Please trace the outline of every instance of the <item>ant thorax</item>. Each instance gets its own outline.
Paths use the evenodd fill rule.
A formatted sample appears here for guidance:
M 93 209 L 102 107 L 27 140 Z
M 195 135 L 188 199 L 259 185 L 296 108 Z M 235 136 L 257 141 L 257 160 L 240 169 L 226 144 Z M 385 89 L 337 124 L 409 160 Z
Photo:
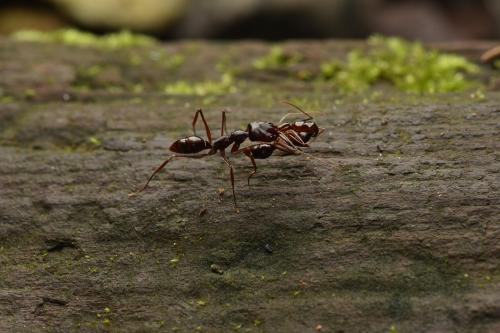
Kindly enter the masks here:
M 254 141 L 271 142 L 277 139 L 279 135 L 279 131 L 277 126 L 272 123 L 268 122 L 250 122 L 247 127 L 248 137 L 250 141 Z
M 233 143 L 233 142 L 228 135 L 224 135 L 220 137 L 214 140 L 213 139 L 212 146 L 214 151 L 223 150 Z

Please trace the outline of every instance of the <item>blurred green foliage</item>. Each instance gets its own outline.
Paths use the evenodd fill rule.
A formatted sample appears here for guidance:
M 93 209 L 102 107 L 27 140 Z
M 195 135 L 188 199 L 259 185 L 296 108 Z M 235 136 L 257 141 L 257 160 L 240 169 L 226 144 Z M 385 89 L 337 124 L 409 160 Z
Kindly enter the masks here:
M 200 82 L 190 83 L 186 81 L 179 81 L 172 84 L 168 84 L 165 88 L 165 93 L 172 95 L 193 95 L 197 96 L 216 95 L 222 95 L 228 93 L 233 93 L 237 91 L 235 84 L 233 75 L 228 73 L 224 73 L 219 81 L 208 80 Z
M 87 32 L 80 31 L 75 29 L 63 29 L 59 30 L 49 31 L 25 30 L 17 31 L 11 35 L 12 38 L 19 41 L 50 43 L 59 43 L 76 46 L 89 47 L 94 47 L 108 49 L 116 49 L 137 46 L 150 46 L 155 44 L 158 42 L 153 38 L 145 35 L 133 33 L 125 30 L 100 36 Z
M 286 53 L 281 46 L 275 46 L 271 48 L 268 54 L 254 61 L 253 65 L 255 68 L 260 70 L 285 68 L 294 65 L 298 63 L 303 59 L 302 55 L 295 53 Z
M 402 39 L 393 37 L 374 36 L 368 39 L 368 48 L 364 50 L 357 49 L 349 52 L 346 62 L 336 60 L 322 64 L 321 71 L 323 78 L 334 81 L 337 87 L 345 92 L 353 92 L 363 90 L 379 82 L 384 81 L 388 82 L 405 92 L 421 94 L 428 93 L 440 93 L 462 91 L 474 86 L 474 82 L 467 79 L 465 75 L 479 72 L 479 68 L 461 56 L 450 54 L 446 54 L 433 50 L 426 49 L 420 42 L 409 42 Z

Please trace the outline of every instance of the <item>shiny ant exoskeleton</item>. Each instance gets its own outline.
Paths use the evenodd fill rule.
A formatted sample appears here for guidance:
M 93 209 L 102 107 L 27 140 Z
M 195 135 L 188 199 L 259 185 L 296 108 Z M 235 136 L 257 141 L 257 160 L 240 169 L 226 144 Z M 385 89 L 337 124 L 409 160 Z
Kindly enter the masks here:
M 238 211 L 234 187 L 234 174 L 233 167 L 226 155 L 226 149 L 232 145 L 231 154 L 243 153 L 250 158 L 254 169 L 248 177 L 248 185 L 252 176 L 257 172 L 256 159 L 265 159 L 270 157 L 276 149 L 287 153 L 296 154 L 303 153 L 298 147 L 307 147 L 311 138 L 316 138 L 323 130 L 318 127 L 311 116 L 298 107 L 288 102 L 283 102 L 294 107 L 307 116 L 307 119 L 290 124 L 282 122 L 290 113 L 284 116 L 277 125 L 269 122 L 250 122 L 245 130 L 236 130 L 227 134 L 226 121 L 226 111 L 222 111 L 221 136 L 212 141 L 212 134 L 201 109 L 196 112 L 192 123 L 193 135 L 174 141 L 168 150 L 175 153 L 165 160 L 160 166 L 156 168 L 143 187 L 128 196 L 133 196 L 145 190 L 154 176 L 159 172 L 174 158 L 200 158 L 218 153 L 230 169 L 230 177 L 235 208 Z M 196 125 L 199 115 L 204 124 L 208 141 L 196 135 Z M 240 145 L 247 140 L 258 143 L 240 149 Z M 208 152 L 201 154 L 200 153 L 208 150 Z

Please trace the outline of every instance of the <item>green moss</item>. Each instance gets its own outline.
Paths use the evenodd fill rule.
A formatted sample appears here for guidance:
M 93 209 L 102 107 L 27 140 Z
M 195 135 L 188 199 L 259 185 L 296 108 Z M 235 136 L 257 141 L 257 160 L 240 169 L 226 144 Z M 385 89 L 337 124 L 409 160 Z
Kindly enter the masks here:
M 98 147 L 102 145 L 102 141 L 98 138 L 94 136 L 90 136 L 92 137 L 88 137 L 90 138 L 88 139 L 91 144 Z
M 181 54 L 174 54 L 169 56 L 165 59 L 163 59 L 162 64 L 162 66 L 168 69 L 172 70 L 180 68 L 185 62 L 186 60 L 185 56 Z
M 52 43 L 60 43 L 73 46 L 94 47 L 108 49 L 115 49 L 138 46 L 149 46 L 153 45 L 157 42 L 154 38 L 144 35 L 132 33 L 129 31 L 124 30 L 119 32 L 98 36 L 91 33 L 81 31 L 74 29 L 62 29 L 47 32 L 34 30 L 22 30 L 14 33 L 11 37 L 15 40 L 29 42 Z
M 193 95 L 198 96 L 215 95 L 219 95 L 236 92 L 238 90 L 234 84 L 234 78 L 231 74 L 224 73 L 219 81 L 209 80 L 197 83 L 190 83 L 186 81 L 179 81 L 172 84 L 168 84 L 165 88 L 165 93 L 173 95 Z
M 11 96 L 0 96 L 0 104 L 8 104 L 14 102 L 14 98 Z
M 90 88 L 89 87 L 94 85 L 95 78 L 99 75 L 101 74 L 104 69 L 103 66 L 99 65 L 93 65 L 91 66 L 85 67 L 81 67 L 77 69 L 77 77 L 74 83 L 74 86 L 83 87 L 87 87 L 88 90 Z
M 486 96 L 483 90 L 481 89 L 477 89 L 477 90 L 473 92 L 470 94 L 470 98 L 477 101 L 482 101 L 486 100 Z
M 278 46 L 273 46 L 268 54 L 254 61 L 253 66 L 257 69 L 261 70 L 270 69 L 276 69 L 289 67 L 294 65 L 300 62 L 303 58 L 303 56 L 297 53 L 286 53 L 283 48 Z
M 405 92 L 421 94 L 427 94 L 463 91 L 474 86 L 473 82 L 467 79 L 465 75 L 479 72 L 478 67 L 461 56 L 441 53 L 435 50 L 428 50 L 421 44 L 417 42 L 409 42 L 399 38 L 375 36 L 368 40 L 369 50 L 355 49 L 348 54 L 346 62 L 333 61 L 322 65 L 321 69 L 323 78 L 334 81 L 336 86 L 345 92 L 353 92 L 366 89 L 382 81 L 386 81 Z
M 35 98 L 37 94 L 35 90 L 31 88 L 29 88 L 24 91 L 24 97 L 30 99 Z
M 147 53 L 131 54 L 130 59 L 130 63 L 134 65 L 146 64 L 149 66 L 148 62 L 155 62 L 158 66 L 167 70 L 175 70 L 181 67 L 186 61 L 186 55 L 179 53 L 170 53 L 163 49 L 159 48 L 153 48 Z
M 405 144 L 409 144 L 413 143 L 412 137 L 411 136 L 409 132 L 401 128 L 396 131 L 401 141 Z

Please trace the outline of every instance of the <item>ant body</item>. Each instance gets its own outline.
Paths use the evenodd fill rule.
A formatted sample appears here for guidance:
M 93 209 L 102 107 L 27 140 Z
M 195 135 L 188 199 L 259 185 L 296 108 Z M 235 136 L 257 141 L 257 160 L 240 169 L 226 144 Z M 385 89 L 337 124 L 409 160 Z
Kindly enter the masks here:
M 230 169 L 230 177 L 235 208 L 238 211 L 234 187 L 234 174 L 233 167 L 226 155 L 226 149 L 232 145 L 231 154 L 243 153 L 250 158 L 254 169 L 248 177 L 248 186 L 252 176 L 257 172 L 256 159 L 265 159 L 270 157 L 276 149 L 293 154 L 300 154 L 301 150 L 296 147 L 308 147 L 307 141 L 318 136 L 323 130 L 318 127 L 311 116 L 301 109 L 288 102 L 283 102 L 296 108 L 309 118 L 291 124 L 282 122 L 290 113 L 282 117 L 278 125 L 268 122 L 250 122 L 245 130 L 236 130 L 227 134 L 226 121 L 226 111 L 222 111 L 221 136 L 212 141 L 212 134 L 201 109 L 197 110 L 192 123 L 193 135 L 174 141 L 169 148 L 174 154 L 167 158 L 160 166 L 156 168 L 143 187 L 128 196 L 134 196 L 146 189 L 153 178 L 160 171 L 174 158 L 201 158 L 219 153 L 221 157 Z M 196 125 L 199 115 L 203 121 L 208 141 L 196 135 Z M 258 143 L 240 149 L 240 145 L 247 140 Z

